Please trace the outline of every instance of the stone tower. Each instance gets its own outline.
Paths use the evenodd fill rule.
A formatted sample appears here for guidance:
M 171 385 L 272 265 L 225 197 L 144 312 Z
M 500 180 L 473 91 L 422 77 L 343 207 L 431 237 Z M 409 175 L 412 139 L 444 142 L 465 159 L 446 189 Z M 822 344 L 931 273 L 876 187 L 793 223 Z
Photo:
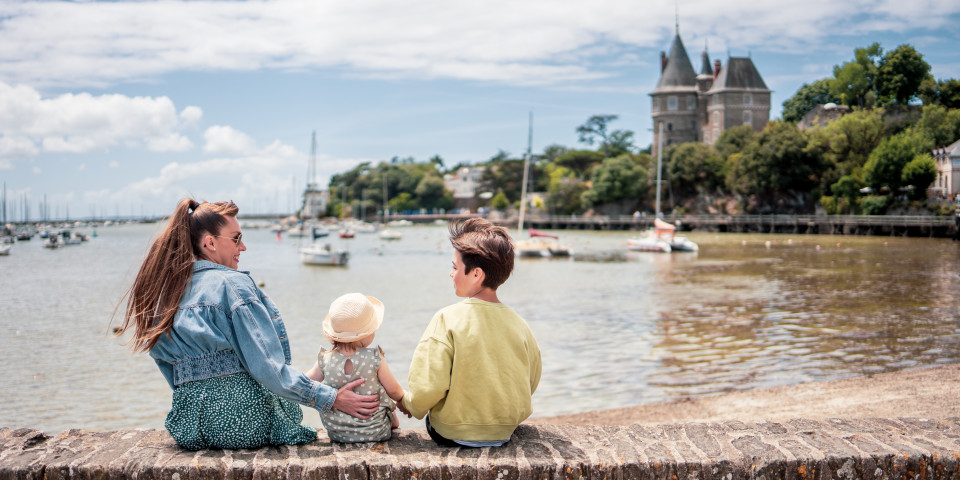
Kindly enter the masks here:
M 749 57 L 730 57 L 725 68 L 718 59 L 712 66 L 706 48 L 702 53 L 700 74 L 695 73 L 677 30 L 669 55 L 661 52 L 661 76 L 657 86 L 650 95 L 654 130 L 652 150 L 653 155 L 657 154 L 660 143 L 661 125 L 663 132 L 662 144 L 664 148 L 677 143 L 697 141 L 712 145 L 724 130 L 740 125 L 751 125 L 755 131 L 761 131 L 769 119 L 771 91 L 767 87 L 752 61 Z

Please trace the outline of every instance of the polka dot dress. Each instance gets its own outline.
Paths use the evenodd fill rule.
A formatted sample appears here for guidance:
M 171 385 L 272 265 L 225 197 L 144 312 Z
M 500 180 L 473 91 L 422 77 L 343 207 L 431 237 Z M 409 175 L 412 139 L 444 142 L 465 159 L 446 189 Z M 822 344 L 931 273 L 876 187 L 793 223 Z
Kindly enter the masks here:
M 281 398 L 268 390 L 246 372 L 187 383 L 175 388 L 173 394 L 173 406 L 166 419 L 165 426 L 178 445 L 189 450 L 212 448 L 234 449 L 259 447 L 269 445 L 301 444 L 316 440 L 316 430 L 308 426 L 301 425 L 303 415 L 298 404 Z
M 321 350 L 318 361 L 324 377 L 323 383 L 337 389 L 354 380 L 364 378 L 365 382 L 355 390 L 358 394 L 367 395 L 379 394 L 381 401 L 378 411 L 369 419 L 362 420 L 335 409 L 321 413 L 321 419 L 330 439 L 335 442 L 344 443 L 375 442 L 388 440 L 391 436 L 391 419 L 395 406 L 380 384 L 376 374 L 380 365 L 382 351 L 377 347 L 365 347 L 350 356 L 346 356 L 336 351 Z M 346 374 L 344 370 L 348 359 L 352 364 L 352 374 Z

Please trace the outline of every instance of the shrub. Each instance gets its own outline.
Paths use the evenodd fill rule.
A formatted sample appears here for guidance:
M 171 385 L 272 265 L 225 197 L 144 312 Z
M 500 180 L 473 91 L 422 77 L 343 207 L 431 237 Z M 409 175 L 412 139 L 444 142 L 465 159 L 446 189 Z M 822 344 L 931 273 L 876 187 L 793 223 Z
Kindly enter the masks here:
M 884 214 L 889 204 L 890 200 L 889 196 L 869 195 L 861 198 L 860 203 L 864 215 L 880 215 Z

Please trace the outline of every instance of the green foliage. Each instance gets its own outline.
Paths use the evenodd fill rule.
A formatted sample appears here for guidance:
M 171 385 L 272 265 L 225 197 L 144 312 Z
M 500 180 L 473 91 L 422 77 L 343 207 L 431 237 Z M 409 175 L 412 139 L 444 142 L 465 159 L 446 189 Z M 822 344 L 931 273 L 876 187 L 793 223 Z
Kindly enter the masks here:
M 521 192 L 523 180 L 523 173 L 524 161 L 519 159 L 506 159 L 501 157 L 494 161 L 493 159 L 487 164 L 482 176 L 481 182 L 485 191 L 498 191 L 503 192 L 511 203 L 519 200 Z
M 817 105 L 829 103 L 833 102 L 837 103 L 841 100 L 831 94 L 830 79 L 820 79 L 811 84 L 804 84 L 794 95 L 783 103 L 782 117 L 784 121 L 796 123 L 802 120 L 803 116 Z
M 723 131 L 715 143 L 714 148 L 725 158 L 729 157 L 731 154 L 740 152 L 751 142 L 756 139 L 757 135 L 751 125 L 741 125 Z
M 490 204 L 492 208 L 500 210 L 500 209 L 504 209 L 510 206 L 510 202 L 505 193 L 501 190 L 492 198 Z
M 592 145 L 599 143 L 599 151 L 607 158 L 614 157 L 626 153 L 632 152 L 634 148 L 633 143 L 634 132 L 627 130 L 615 130 L 608 133 L 607 128 L 607 124 L 617 119 L 618 115 L 594 115 L 588 119 L 585 123 L 577 127 L 578 139 L 583 144 Z
M 821 206 L 823 207 L 826 214 L 831 215 L 835 215 L 839 213 L 836 200 L 834 196 L 822 196 L 819 201 Z
M 871 107 L 876 99 L 875 84 L 879 61 L 882 54 L 882 49 L 878 43 L 874 43 L 870 47 L 855 49 L 855 60 L 834 67 L 834 77 L 830 82 L 830 93 L 834 98 L 838 98 L 845 105 L 865 107 Z
M 563 166 L 555 166 L 549 174 L 549 181 L 547 203 L 547 207 L 552 212 L 559 214 L 572 214 L 579 213 L 583 210 L 582 206 L 581 197 L 589 188 L 588 184 L 577 177 L 573 171 Z
M 831 190 L 838 199 L 837 204 L 838 213 L 849 213 L 845 207 L 852 208 L 856 206 L 860 195 L 860 189 L 864 187 L 861 182 L 851 175 L 845 175 L 831 186 Z
M 397 195 L 388 201 L 388 208 L 393 212 L 402 212 L 416 209 L 418 208 L 417 204 L 412 195 L 408 192 L 402 192 Z
M 810 154 L 805 149 L 807 140 L 793 123 L 778 121 L 769 124 L 754 141 L 748 144 L 737 161 L 731 165 L 732 169 L 728 179 L 728 185 L 734 190 L 745 194 L 774 195 L 786 191 L 807 192 L 819 183 L 819 177 L 823 169 L 820 158 Z
M 949 110 L 940 105 L 924 105 L 922 116 L 912 128 L 917 133 L 929 141 L 921 148 L 928 149 L 950 145 L 960 137 L 960 110 Z
M 905 105 L 918 94 L 922 81 L 929 76 L 930 65 L 923 60 L 923 56 L 911 46 L 906 44 L 899 46 L 885 55 L 881 61 L 877 70 L 877 87 L 881 100 L 887 103 L 894 103 Z
M 569 169 L 582 179 L 587 177 L 591 169 L 595 166 L 601 163 L 604 159 L 604 155 L 600 152 L 588 150 L 569 150 L 556 159 L 555 164 L 565 167 Z
M 446 193 L 445 185 L 442 179 L 434 175 L 426 175 L 419 182 L 414 192 L 417 198 L 419 206 L 423 208 L 441 208 L 440 203 Z
M 885 126 L 882 109 L 863 110 L 858 109 L 824 126 L 814 128 L 808 131 L 808 140 L 807 151 L 812 155 L 821 157 L 824 165 L 824 172 L 821 176 L 821 189 L 826 192 L 832 189 L 832 185 L 844 176 L 850 175 L 859 178 L 861 169 L 866 162 L 870 154 L 883 138 Z
M 914 187 L 910 195 L 912 199 L 918 200 L 926 198 L 926 189 L 935 181 L 937 174 L 937 170 L 935 161 L 931 155 L 927 153 L 917 154 L 910 162 L 908 162 L 904 167 L 902 171 L 902 180 L 904 185 L 911 185 Z
M 884 139 L 871 154 L 864 168 L 865 179 L 866 183 L 878 191 L 884 187 L 889 188 L 891 192 L 897 192 L 902 185 L 902 173 L 904 168 L 915 156 L 923 151 L 924 139 L 918 135 L 908 132 L 901 133 Z
M 861 208 L 864 215 L 880 215 L 884 214 L 890 202 L 891 197 L 882 195 L 869 195 L 861 198 L 860 201 Z
M 668 148 L 666 154 L 669 158 L 667 168 L 671 186 L 681 192 L 690 193 L 715 188 L 722 185 L 723 181 L 722 171 L 725 162 L 723 158 L 713 147 L 697 142 L 685 142 Z
M 605 159 L 593 172 L 591 188 L 583 194 L 582 200 L 588 205 L 598 205 L 616 202 L 626 199 L 640 199 L 640 194 L 647 181 L 647 172 L 632 155 L 625 154 L 612 158 Z
M 544 160 L 548 162 L 554 162 L 561 156 L 568 152 L 570 149 L 561 145 L 557 144 L 551 144 L 545 148 L 541 157 Z

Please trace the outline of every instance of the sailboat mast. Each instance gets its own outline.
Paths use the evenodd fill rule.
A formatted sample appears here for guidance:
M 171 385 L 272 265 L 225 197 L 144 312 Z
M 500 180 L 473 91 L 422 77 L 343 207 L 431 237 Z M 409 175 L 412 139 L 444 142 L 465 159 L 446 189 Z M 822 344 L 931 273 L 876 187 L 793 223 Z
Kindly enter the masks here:
M 521 197 L 520 209 L 518 223 L 518 231 L 517 236 L 519 237 L 523 230 L 524 218 L 526 203 L 526 199 L 528 176 L 529 165 L 532 149 L 532 121 L 533 115 L 531 110 L 529 117 L 528 140 L 528 146 L 527 151 L 524 156 L 524 163 L 522 180 Z
M 661 191 L 661 179 L 662 169 L 661 162 L 662 164 L 663 123 L 660 121 L 658 140 L 658 153 L 657 174 L 657 178 L 656 182 L 657 186 L 655 209 L 655 217 L 657 218 L 661 217 L 660 207 Z

